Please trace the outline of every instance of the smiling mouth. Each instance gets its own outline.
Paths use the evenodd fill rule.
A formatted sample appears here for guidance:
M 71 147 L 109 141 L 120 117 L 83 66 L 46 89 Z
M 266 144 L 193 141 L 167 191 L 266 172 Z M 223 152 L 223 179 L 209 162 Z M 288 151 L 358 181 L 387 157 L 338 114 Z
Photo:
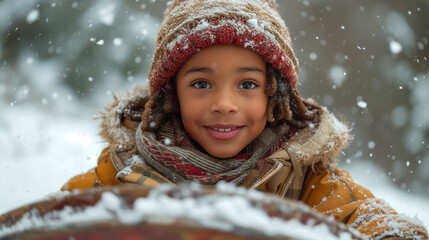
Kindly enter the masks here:
M 233 130 L 237 129 L 237 127 L 229 128 L 218 128 L 212 127 L 210 128 L 216 131 L 225 132 L 229 132 Z
M 210 136 L 218 140 L 229 140 L 235 137 L 240 133 L 243 128 L 243 126 L 239 126 L 241 127 L 205 127 L 205 128 Z

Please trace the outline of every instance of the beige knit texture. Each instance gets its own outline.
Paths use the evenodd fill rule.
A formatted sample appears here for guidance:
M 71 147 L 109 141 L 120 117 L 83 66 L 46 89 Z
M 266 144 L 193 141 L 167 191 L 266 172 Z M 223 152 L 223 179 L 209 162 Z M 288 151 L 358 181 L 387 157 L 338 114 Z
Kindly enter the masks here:
M 287 27 L 276 9 L 278 4 L 273 0 L 175 0 L 170 2 L 164 15 L 164 19 L 161 25 L 158 35 L 155 48 L 154 57 L 148 75 L 149 80 L 153 81 L 155 74 L 161 70 L 161 66 L 162 60 L 167 58 L 166 53 L 168 48 L 174 42 L 180 40 L 193 29 L 196 28 L 201 21 L 205 21 L 209 24 L 214 22 L 225 21 L 233 21 L 239 23 L 245 23 L 249 20 L 257 20 L 257 23 L 262 25 L 262 30 L 267 37 L 284 52 L 292 66 L 293 75 L 297 78 L 299 73 L 298 62 L 292 49 L 292 42 Z M 151 92 L 151 95 L 155 93 Z

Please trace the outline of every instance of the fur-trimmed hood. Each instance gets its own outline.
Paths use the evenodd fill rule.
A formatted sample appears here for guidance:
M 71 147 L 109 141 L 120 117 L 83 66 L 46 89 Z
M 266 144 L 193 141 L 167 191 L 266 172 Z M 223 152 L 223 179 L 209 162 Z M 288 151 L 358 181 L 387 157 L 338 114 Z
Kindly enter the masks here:
M 132 91 L 128 91 L 124 96 L 113 94 L 114 101 L 112 103 L 105 107 L 105 110 L 99 111 L 100 115 L 97 119 L 101 119 L 101 129 L 100 136 L 111 145 L 122 147 L 129 146 L 135 146 L 135 131 L 129 129 L 124 126 L 123 123 L 124 114 L 131 109 L 139 108 L 144 109 L 144 105 L 149 98 L 149 89 L 141 86 L 136 86 Z
M 328 167 L 336 162 L 336 158 L 348 144 L 349 140 L 352 138 L 350 134 L 350 128 L 344 123 L 339 120 L 324 108 L 318 122 L 304 129 L 300 129 L 286 144 L 292 148 L 300 162 L 304 166 L 313 166 L 319 162 L 324 166 Z M 125 127 L 123 123 L 123 119 L 130 110 L 144 110 L 144 105 L 149 98 L 149 92 L 148 88 L 139 86 L 123 95 L 114 95 L 114 101 L 102 111 L 100 111 L 101 127 L 100 136 L 112 146 L 121 147 L 135 147 L 135 131 Z

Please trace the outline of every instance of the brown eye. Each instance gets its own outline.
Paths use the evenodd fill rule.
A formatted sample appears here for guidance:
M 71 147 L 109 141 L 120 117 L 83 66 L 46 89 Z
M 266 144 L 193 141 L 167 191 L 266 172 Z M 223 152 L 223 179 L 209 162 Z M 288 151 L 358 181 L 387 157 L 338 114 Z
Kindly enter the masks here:
M 242 82 L 239 86 L 239 88 L 244 89 L 253 89 L 257 87 L 258 87 L 255 83 L 248 81 L 244 81 L 246 82 Z
M 211 87 L 209 83 L 205 81 L 199 81 L 192 84 L 192 86 L 196 88 L 205 89 L 209 88 Z

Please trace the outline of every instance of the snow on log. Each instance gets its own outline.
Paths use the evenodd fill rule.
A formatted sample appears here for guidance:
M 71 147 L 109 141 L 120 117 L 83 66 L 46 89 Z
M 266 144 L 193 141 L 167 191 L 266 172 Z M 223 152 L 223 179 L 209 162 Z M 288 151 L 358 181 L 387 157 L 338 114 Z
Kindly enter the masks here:
M 175 187 L 168 185 L 152 188 L 130 185 L 103 188 L 61 195 L 22 207 L 0 216 L 0 237 L 13 238 L 25 237 L 29 239 L 85 239 L 89 238 L 98 239 L 120 239 L 126 237 L 141 239 L 289 239 L 297 240 L 302 239 L 308 240 L 317 239 L 335 240 L 342 239 L 364 239 L 359 233 L 336 221 L 312 210 L 306 205 L 258 192 L 236 187 L 227 183 L 218 183 L 215 188 L 206 188 L 196 184 L 186 185 Z

